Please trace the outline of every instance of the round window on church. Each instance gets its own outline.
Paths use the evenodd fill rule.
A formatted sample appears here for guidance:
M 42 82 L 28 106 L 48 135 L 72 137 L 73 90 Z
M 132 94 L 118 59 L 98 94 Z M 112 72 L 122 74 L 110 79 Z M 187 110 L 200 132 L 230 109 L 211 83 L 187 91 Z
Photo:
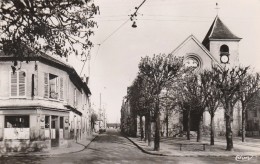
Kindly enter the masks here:
M 184 61 L 184 65 L 187 67 L 191 67 L 194 68 L 195 72 L 196 71 L 200 70 L 202 63 L 201 65 L 201 61 L 197 56 L 191 55 L 190 55 L 186 57 Z

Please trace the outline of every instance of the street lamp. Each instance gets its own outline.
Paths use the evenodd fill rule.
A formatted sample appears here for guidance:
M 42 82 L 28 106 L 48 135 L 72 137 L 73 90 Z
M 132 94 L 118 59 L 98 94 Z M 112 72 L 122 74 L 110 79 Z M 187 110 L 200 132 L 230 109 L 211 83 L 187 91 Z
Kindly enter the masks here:
M 135 20 L 132 25 L 133 28 L 136 28 L 137 26 Z

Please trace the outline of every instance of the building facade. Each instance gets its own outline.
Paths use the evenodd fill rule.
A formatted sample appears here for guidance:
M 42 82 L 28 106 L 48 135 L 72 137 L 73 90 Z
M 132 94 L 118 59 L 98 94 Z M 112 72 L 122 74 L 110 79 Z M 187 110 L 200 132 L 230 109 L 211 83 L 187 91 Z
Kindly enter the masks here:
M 203 69 L 211 70 L 213 66 L 222 67 L 228 67 L 228 68 L 239 65 L 239 42 L 241 39 L 232 33 L 230 30 L 222 21 L 217 15 L 202 42 L 201 42 L 193 35 L 188 36 L 179 46 L 174 49 L 171 53 L 174 56 L 184 57 L 184 62 L 185 66 L 189 66 L 196 67 L 196 71 L 205 70 Z M 165 137 L 168 128 L 168 136 L 173 136 L 177 135 L 186 131 L 187 119 L 187 115 L 184 113 L 167 111 L 169 110 L 162 108 L 160 110 L 160 126 L 161 124 L 160 134 Z M 224 109 L 220 107 L 215 114 L 214 122 L 215 124 L 216 135 L 225 135 L 225 128 Z M 232 125 L 232 129 L 235 136 L 240 134 L 242 114 L 241 105 L 237 103 L 234 110 L 234 115 Z M 126 128 L 122 130 L 125 130 L 130 128 L 123 124 L 127 124 L 127 117 L 131 117 L 131 110 L 127 109 L 127 101 L 124 101 L 122 107 L 121 111 L 123 118 L 121 116 L 121 128 Z M 195 112 L 191 112 L 190 122 L 191 128 L 190 126 L 191 134 L 196 135 L 198 121 L 198 117 Z M 203 128 L 206 129 L 210 127 L 210 114 L 206 111 L 203 116 L 203 120 L 204 124 Z M 135 117 L 138 122 L 137 125 L 139 127 L 140 118 L 136 116 Z M 136 130 L 139 136 L 140 130 Z M 153 123 L 152 125 L 152 130 L 154 130 Z
M 171 54 L 175 56 L 180 56 L 184 57 L 184 62 L 186 66 L 191 66 L 196 67 L 196 71 L 205 70 L 203 69 L 211 70 L 213 66 L 230 68 L 239 65 L 239 42 L 241 39 L 232 33 L 230 30 L 222 21 L 217 15 L 202 42 L 201 42 L 193 35 L 191 35 L 178 46 Z M 175 128 L 178 127 L 182 128 L 182 131 L 186 131 L 186 125 L 187 115 L 183 114 L 177 114 L 177 116 L 172 116 L 168 123 L 173 135 L 176 131 Z M 216 112 L 214 120 L 216 133 L 218 135 L 225 135 L 225 130 L 224 109 L 220 107 Z M 239 103 L 237 103 L 234 110 L 234 118 L 232 124 L 233 135 L 239 135 L 241 127 L 242 122 L 241 121 L 242 117 L 241 116 L 241 107 Z M 196 131 L 198 126 L 198 119 L 195 112 L 191 112 L 191 121 L 190 125 L 191 131 Z M 206 111 L 203 116 L 204 126 L 206 128 L 210 126 L 210 114 Z M 162 121 L 165 114 L 162 114 L 161 119 Z M 162 124 L 162 130 L 165 129 L 164 124 Z M 177 124 L 176 120 L 181 120 Z
M 137 120 L 137 115 L 135 111 L 135 109 L 131 108 L 130 104 L 130 100 L 128 98 L 124 98 L 122 102 L 121 111 L 121 117 L 120 128 L 122 133 L 128 136 L 135 137 L 137 136 L 137 131 L 138 127 Z
M 7 151 L 19 151 L 40 149 L 66 145 L 70 139 L 79 139 L 90 133 L 90 105 L 89 101 L 90 91 L 85 81 L 81 79 L 73 68 L 60 60 L 44 54 L 35 55 L 24 59 L 29 63 L 17 61 L 17 66 L 14 65 L 15 58 L 1 53 L 0 58 L 0 144 L 0 150 L 4 152 Z

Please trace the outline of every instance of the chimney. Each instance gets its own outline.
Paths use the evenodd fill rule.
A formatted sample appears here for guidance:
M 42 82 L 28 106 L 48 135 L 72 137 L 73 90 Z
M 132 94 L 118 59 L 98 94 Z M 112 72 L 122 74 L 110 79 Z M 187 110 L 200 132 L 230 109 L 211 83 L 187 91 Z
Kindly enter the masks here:
M 89 77 L 86 77 L 86 83 L 88 86 L 89 78 Z

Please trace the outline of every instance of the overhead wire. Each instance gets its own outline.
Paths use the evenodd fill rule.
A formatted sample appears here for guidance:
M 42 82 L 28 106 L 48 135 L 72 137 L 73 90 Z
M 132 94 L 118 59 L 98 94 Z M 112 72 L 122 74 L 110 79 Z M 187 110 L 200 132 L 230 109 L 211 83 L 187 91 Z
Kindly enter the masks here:
M 111 33 L 101 42 L 98 44 L 97 43 L 98 47 L 94 60 L 94 62 L 95 62 L 98 55 L 99 50 L 102 45 L 112 36 L 123 27 L 126 23 L 130 21 L 133 16 L 134 15 L 135 17 L 137 13 L 140 8 L 145 2 L 147 0 L 143 0 L 143 1 L 139 6 L 135 8 L 135 10 L 134 14 L 133 14 L 129 17 L 131 18 L 128 18 L 117 28 Z M 87 60 L 86 59 L 81 70 L 81 71 L 80 75 L 82 72 L 84 67 Z

